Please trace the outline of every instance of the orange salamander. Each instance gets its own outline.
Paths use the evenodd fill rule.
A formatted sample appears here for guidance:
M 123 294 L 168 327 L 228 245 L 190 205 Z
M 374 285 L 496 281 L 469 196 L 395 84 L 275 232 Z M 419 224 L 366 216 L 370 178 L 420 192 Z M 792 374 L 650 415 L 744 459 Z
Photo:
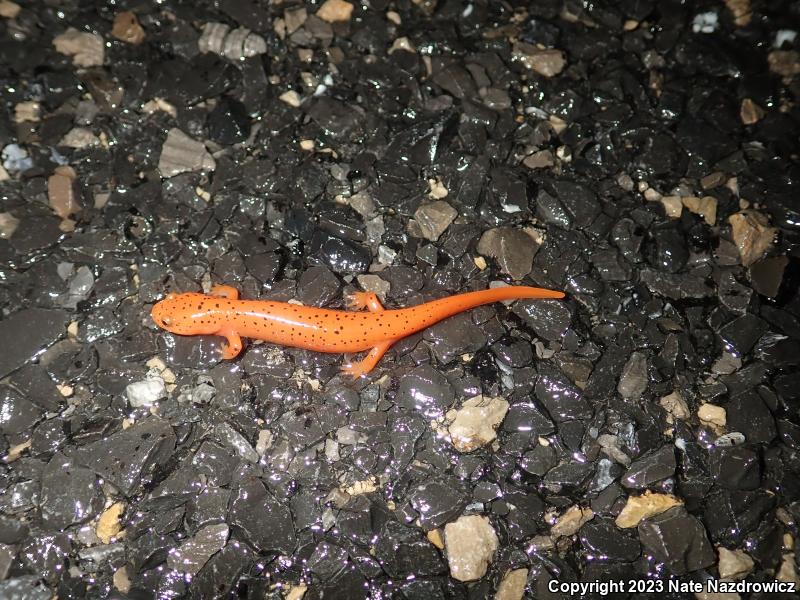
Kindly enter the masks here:
M 170 294 L 154 306 L 150 314 L 158 326 L 178 335 L 218 335 L 227 338 L 222 354 L 224 359 L 234 359 L 243 350 L 242 337 L 252 338 L 283 345 L 330 353 L 352 353 L 369 351 L 364 360 L 344 365 L 342 371 L 356 378 L 371 371 L 390 347 L 399 340 L 454 315 L 479 306 L 500 301 L 523 299 L 559 299 L 565 297 L 562 292 L 526 286 L 510 286 L 460 294 L 401 309 L 385 309 L 373 292 L 356 292 L 346 297 L 346 304 L 350 311 L 319 308 L 272 301 L 240 300 L 237 289 L 229 286 L 213 286 L 210 295 L 195 293 Z M 355 312 L 365 309 L 369 312 Z

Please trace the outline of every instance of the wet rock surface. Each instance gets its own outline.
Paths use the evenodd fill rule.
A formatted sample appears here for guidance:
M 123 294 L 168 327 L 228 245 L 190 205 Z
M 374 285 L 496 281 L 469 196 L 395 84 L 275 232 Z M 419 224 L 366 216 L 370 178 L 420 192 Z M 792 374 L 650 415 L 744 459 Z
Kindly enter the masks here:
M 0 351 L 0 598 L 545 598 L 547 581 L 659 578 L 796 581 L 800 376 L 800 249 L 797 150 L 800 80 L 796 7 L 790 3 L 518 2 L 323 2 L 109 3 L 0 0 Z M 243 296 L 338 309 L 353 289 L 376 291 L 387 308 L 407 306 L 461 292 L 521 284 L 564 290 L 567 299 L 500 303 L 462 313 L 394 344 L 372 374 L 354 383 L 338 374 L 343 357 L 251 342 L 236 361 L 220 361 L 217 336 L 181 337 L 156 329 L 147 313 L 166 293 L 203 290 L 220 283 L 236 286 Z

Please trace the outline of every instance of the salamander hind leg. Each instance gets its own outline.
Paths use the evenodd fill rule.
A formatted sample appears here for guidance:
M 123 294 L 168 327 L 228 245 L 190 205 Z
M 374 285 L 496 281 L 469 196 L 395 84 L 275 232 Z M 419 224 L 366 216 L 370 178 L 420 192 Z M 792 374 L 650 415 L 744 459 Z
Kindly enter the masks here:
M 213 285 L 210 294 L 216 296 L 223 297 L 232 300 L 239 300 L 239 293 L 237 289 L 233 287 L 225 285 Z
M 367 355 L 360 361 L 344 364 L 341 368 L 342 373 L 350 375 L 354 380 L 372 371 L 377 364 L 390 347 L 394 344 L 396 340 L 388 340 L 372 348 Z
M 369 292 L 355 291 L 345 296 L 345 303 L 347 307 L 352 310 L 360 310 L 367 309 L 371 312 L 381 312 L 385 310 L 375 293 Z
M 219 335 L 226 337 L 227 343 L 222 346 L 222 357 L 227 360 L 235 359 L 241 352 L 243 348 L 241 337 L 236 332 L 227 330 L 219 331 Z

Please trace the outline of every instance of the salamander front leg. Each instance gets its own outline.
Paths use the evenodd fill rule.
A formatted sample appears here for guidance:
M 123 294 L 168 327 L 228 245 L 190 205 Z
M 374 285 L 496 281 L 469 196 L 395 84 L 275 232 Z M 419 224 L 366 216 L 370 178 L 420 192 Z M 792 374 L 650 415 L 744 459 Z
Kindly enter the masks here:
M 355 291 L 345 296 L 345 303 L 347 307 L 352 310 L 362 310 L 366 308 L 371 312 L 381 312 L 385 310 L 375 293 L 371 292 L 367 292 Z
M 224 285 L 213 285 L 210 294 L 216 296 L 223 297 L 232 300 L 239 300 L 239 291 L 235 288 L 230 286 Z
M 360 361 L 344 364 L 341 368 L 342 373 L 350 375 L 354 380 L 370 372 L 377 364 L 383 356 L 395 342 L 396 340 L 392 339 L 381 343 L 371 349 L 365 358 Z
M 218 335 L 226 337 L 227 343 L 223 345 L 222 352 L 222 357 L 227 360 L 234 359 L 241 353 L 243 346 L 241 338 L 235 331 L 229 330 L 223 330 L 217 333 Z

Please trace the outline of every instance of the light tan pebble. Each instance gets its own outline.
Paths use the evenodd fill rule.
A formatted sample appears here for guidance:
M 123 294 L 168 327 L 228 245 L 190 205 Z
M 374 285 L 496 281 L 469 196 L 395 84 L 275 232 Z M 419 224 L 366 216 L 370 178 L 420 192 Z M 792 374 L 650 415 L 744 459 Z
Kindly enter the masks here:
M 486 517 L 476 515 L 460 516 L 455 522 L 445 524 L 444 533 L 445 546 L 451 576 L 458 581 L 474 581 L 484 576 L 497 550 L 499 542 L 493 527 Z
M 16 123 L 31 122 L 40 122 L 41 104 L 36 101 L 24 101 L 19 103 L 15 107 L 15 113 L 14 120 Z
M 159 98 L 156 98 L 145 103 L 142 107 L 142 111 L 146 114 L 152 114 L 158 111 L 164 112 L 177 119 L 177 110 L 174 105 L 163 99 Z
M 292 34 L 305 24 L 308 17 L 307 11 L 305 7 L 301 7 L 290 10 L 285 10 L 283 14 L 283 20 L 286 32 L 289 36 Z
M 519 42 L 513 46 L 512 58 L 521 63 L 527 68 L 545 77 L 549 78 L 559 74 L 565 67 L 567 63 L 565 54 L 561 50 L 555 49 L 541 49 L 536 46 L 522 42 Z
M 521 600 L 524 596 L 528 575 L 528 569 L 515 569 L 506 572 L 496 590 L 494 600 Z
M 661 398 L 660 401 L 661 406 L 668 412 L 671 418 L 685 420 L 689 418 L 690 414 L 689 408 L 686 402 L 678 391 L 676 390 L 670 394 Z
M 302 600 L 305 594 L 308 589 L 307 585 L 301 583 L 297 585 L 289 587 L 285 596 L 285 600 Z
M 555 538 L 574 535 L 583 525 L 594 517 L 594 514 L 590 507 L 583 508 L 576 505 L 571 507 L 562 515 L 558 519 L 551 529 L 551 536 Z
M 485 398 L 481 396 L 476 396 L 465 401 L 457 411 L 448 429 L 454 447 L 460 452 L 467 453 L 491 443 L 496 437 L 496 431 L 509 409 L 509 403 L 501 397 Z
M 60 145 L 72 148 L 79 149 L 91 146 L 95 146 L 100 144 L 100 140 L 90 129 L 83 127 L 74 127 L 63 136 L 59 143 Z
M 116 502 L 106 509 L 99 517 L 96 529 L 96 533 L 99 539 L 105 544 L 109 544 L 122 530 L 122 526 L 120 522 L 120 518 L 125 509 L 125 504 L 121 502 Z
M 766 216 L 753 210 L 744 210 L 730 216 L 728 220 L 731 226 L 731 234 L 734 242 L 738 248 L 743 266 L 749 266 L 761 258 L 773 244 L 778 229 L 769 226 L 769 222 Z
M 662 196 L 660 199 L 665 211 L 666 215 L 671 218 L 680 218 L 682 213 L 683 205 L 680 196 Z
M 725 408 L 709 403 L 705 403 L 699 407 L 697 415 L 700 421 L 707 424 L 722 428 L 726 427 L 726 412 Z
M 23 452 L 31 447 L 32 443 L 31 439 L 26 441 L 15 445 L 10 448 L 7 454 L 4 458 L 4 462 L 9 463 L 13 462 L 20 458 Z
M 396 51 L 400 50 L 412 53 L 416 53 L 416 49 L 412 42 L 406 37 L 400 37 L 395 39 L 388 51 L 388 55 Z
M 730 12 L 734 19 L 734 24 L 738 27 L 745 27 L 751 22 L 752 12 L 750 0 L 724 0 L 725 4 Z
M 661 200 L 662 196 L 658 191 L 650 187 L 646 187 L 643 193 L 645 200 L 650 201 L 657 201 Z
M 13 234 L 19 224 L 20 220 L 16 218 L 9 212 L 0 213 L 0 239 L 9 239 Z
M 77 29 L 70 27 L 63 33 L 58 35 L 53 38 L 53 45 L 59 53 L 72 57 L 73 64 L 80 67 L 91 67 L 103 65 L 104 60 L 104 39 L 98 35 L 91 33 L 78 31 Z
M 449 193 L 447 189 L 441 181 L 437 178 L 433 178 L 428 180 L 429 191 L 428 194 L 431 198 L 438 200 L 445 198 Z
M 778 581 L 790 583 L 794 583 L 795 585 L 800 586 L 800 577 L 797 572 L 794 557 L 794 553 L 785 553 L 782 562 L 778 572 L 775 577 Z
M 349 21 L 351 17 L 354 8 L 353 4 L 344 0 L 326 0 L 315 14 L 318 18 L 326 22 L 331 23 Z
M 683 205 L 689 211 L 702 217 L 708 225 L 712 226 L 716 224 L 717 200 L 714 196 L 705 196 L 703 197 L 686 197 L 682 198 Z
M 131 587 L 131 583 L 127 568 L 127 566 L 122 566 L 114 572 L 112 580 L 115 588 L 123 593 L 128 593 Z
M 134 12 L 130 11 L 124 11 L 116 14 L 113 24 L 111 34 L 116 38 L 127 43 L 138 45 L 145 39 L 145 33 L 138 20 Z
M 755 565 L 754 560 L 742 550 L 730 550 L 721 546 L 717 548 L 718 556 L 718 568 L 720 581 L 736 581 L 744 578 L 751 573 Z
M 11 19 L 16 18 L 21 11 L 21 7 L 17 4 L 9 0 L 0 0 L 0 17 Z
M 766 114 L 762 108 L 751 99 L 746 98 L 742 100 L 740 108 L 740 119 L 744 125 L 752 125 L 763 119 Z
M 302 102 L 298 93 L 294 90 L 290 90 L 285 92 L 279 96 L 279 99 L 289 105 L 296 108 L 300 107 Z
M 639 496 L 630 496 L 626 504 L 615 520 L 616 525 L 621 528 L 629 528 L 636 527 L 641 520 L 660 514 L 677 505 L 683 504 L 683 502 L 671 494 L 663 494 L 647 491 Z
M 74 187 L 74 183 L 77 176 L 76 172 L 70 166 L 58 166 L 48 180 L 48 197 L 49 205 L 58 216 L 64 219 L 78 212 L 81 208 L 77 201 Z
M 426 535 L 427 539 L 436 547 L 441 550 L 443 550 L 445 546 L 444 540 L 442 536 L 442 532 L 441 529 L 435 529 L 427 532 Z
M 769 68 L 771 72 L 787 79 L 791 78 L 800 73 L 800 53 L 794 50 L 773 50 L 768 56 L 768 60 Z

